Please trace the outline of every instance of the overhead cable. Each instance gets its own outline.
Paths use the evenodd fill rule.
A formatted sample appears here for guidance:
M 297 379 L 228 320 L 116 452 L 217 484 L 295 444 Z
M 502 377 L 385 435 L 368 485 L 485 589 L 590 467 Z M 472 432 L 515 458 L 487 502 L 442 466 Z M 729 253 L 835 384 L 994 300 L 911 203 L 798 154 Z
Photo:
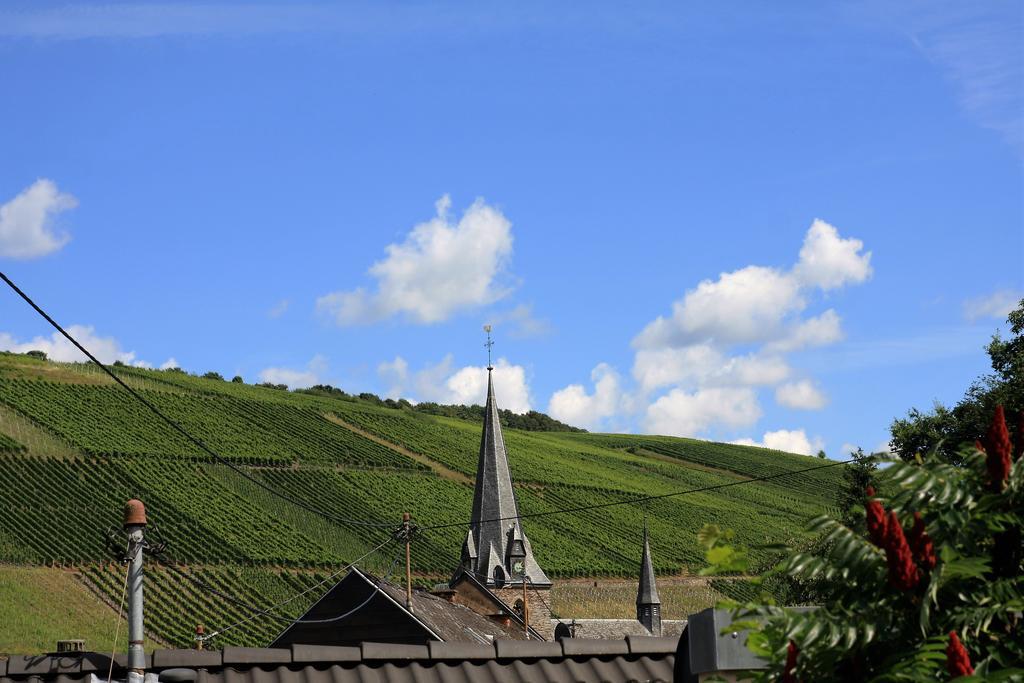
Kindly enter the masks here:
M 464 521 L 420 526 L 421 530 L 429 530 L 469 526 L 491 522 L 498 522 L 573 513 L 622 505 L 627 505 L 703 492 L 718 490 L 740 485 L 771 480 L 829 468 L 854 462 L 857 458 L 852 458 L 847 460 L 833 461 L 827 464 L 796 470 L 792 470 L 714 485 L 654 495 L 633 498 L 617 501 L 525 514 L 521 514 L 475 521 Z
M 201 440 L 190 433 L 176 421 L 168 416 L 147 399 L 132 388 L 98 359 L 39 306 L 4 273 L 0 270 L 0 278 L 54 328 L 90 360 L 159 418 L 204 452 L 239 475 L 275 496 L 308 511 L 336 523 L 368 527 L 394 527 L 393 523 L 350 519 L 338 516 L 330 512 L 311 505 L 302 500 L 276 489 L 265 482 L 249 474 L 233 463 L 217 454 Z
M 248 473 L 233 463 L 217 454 L 198 438 L 194 437 L 181 426 L 132 388 L 100 361 L 54 320 L 0 270 L 0 277 L 43 318 L 116 382 L 157 416 L 214 459 L 271 494 L 335 523 L 378 528 L 393 527 L 395 523 L 347 519 L 310 505 L 299 499 L 280 491 Z M 708 486 L 611 502 L 479 520 L 460 521 L 420 526 L 420 530 L 430 530 L 471 526 L 475 524 L 544 517 L 561 514 L 568 514 L 623 505 L 628 505 L 698 493 L 713 491 L 746 484 L 767 481 L 847 464 L 858 459 L 853 458 L 796 470 L 791 470 Z
M 379 585 L 362 604 L 340 615 L 322 619 L 307 619 L 287 617 L 274 613 L 280 608 L 310 593 L 334 579 L 338 575 L 355 567 L 360 562 L 392 541 L 390 537 L 388 539 L 322 580 L 287 599 L 265 608 L 253 606 L 211 586 L 199 579 L 191 576 L 170 565 L 163 565 L 171 571 L 210 593 L 250 610 L 253 614 L 218 630 L 197 638 L 204 642 L 233 629 L 260 618 L 266 617 L 289 625 L 300 624 L 320 624 L 341 621 L 365 606 L 379 590 Z M 397 553 L 386 576 L 390 577 L 398 561 Z

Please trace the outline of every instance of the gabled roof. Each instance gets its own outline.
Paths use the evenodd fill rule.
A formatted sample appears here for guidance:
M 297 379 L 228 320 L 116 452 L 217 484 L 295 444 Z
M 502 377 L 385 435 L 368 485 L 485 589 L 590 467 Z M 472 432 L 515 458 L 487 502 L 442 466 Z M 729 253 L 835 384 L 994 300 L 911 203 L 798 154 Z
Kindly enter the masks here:
M 526 575 L 533 586 L 549 587 L 552 583 L 535 560 L 530 543 L 520 525 L 518 500 L 513 485 L 494 392 L 492 373 L 493 368 L 489 367 L 487 396 L 475 484 L 470 530 L 463 547 L 463 569 L 468 569 L 488 586 L 522 583 L 515 569 L 516 558 L 511 557 L 509 552 L 514 541 L 521 541 L 525 555 L 522 560 Z M 500 567 L 499 578 L 495 579 L 495 569 Z
M 405 607 L 405 589 L 354 568 L 299 619 L 315 623 L 296 623 L 285 629 L 270 646 L 283 647 L 294 644 L 329 645 L 348 645 L 368 641 L 411 644 L 423 644 L 434 641 L 486 644 L 497 638 L 518 640 L 526 637 L 519 628 L 505 626 L 465 607 L 422 591 L 413 591 L 411 612 Z

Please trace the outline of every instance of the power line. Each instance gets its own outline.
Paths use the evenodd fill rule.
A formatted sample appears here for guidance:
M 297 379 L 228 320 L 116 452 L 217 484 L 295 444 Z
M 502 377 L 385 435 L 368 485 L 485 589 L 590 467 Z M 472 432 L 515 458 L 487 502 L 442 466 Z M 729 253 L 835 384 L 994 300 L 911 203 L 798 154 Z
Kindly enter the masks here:
M 103 371 L 158 417 L 196 446 L 219 462 L 232 470 L 239 475 L 275 496 L 336 523 L 368 527 L 394 527 L 393 523 L 374 522 L 344 518 L 310 505 L 299 499 L 280 491 L 257 478 L 250 475 L 227 459 L 223 458 L 206 445 L 203 441 L 193 436 L 178 423 L 160 410 L 152 403 L 133 389 L 99 360 L 41 308 L 4 273 L 0 270 L 0 278 L 54 328 Z
M 280 491 L 247 473 L 236 465 L 220 456 L 133 389 L 101 362 L 55 321 L 0 270 L 0 277 L 43 318 L 108 375 L 157 416 L 214 459 L 273 495 L 336 523 L 378 528 L 393 527 L 393 523 L 346 519 L 309 505 L 303 501 Z M 856 460 L 852 458 L 797 470 L 792 470 L 714 485 L 667 493 L 604 503 L 480 520 L 478 524 L 567 514 L 622 505 L 626 505 L 722 489 L 749 483 L 761 482 L 847 464 Z M 419 526 L 419 530 L 428 530 L 472 526 L 472 520 Z
M 420 526 L 420 530 L 429 530 L 469 526 L 491 522 L 498 522 L 510 520 L 518 520 L 573 513 L 622 505 L 627 505 L 703 492 L 718 490 L 744 484 L 767 481 L 775 479 L 829 468 L 854 462 L 855 458 L 841 461 L 833 461 L 827 464 L 796 470 L 787 471 L 714 485 L 667 493 L 583 506 L 525 514 L 521 514 L 469 522 L 463 521 L 424 526 Z
M 382 548 L 394 539 L 388 539 L 307 589 L 269 607 L 261 608 L 245 602 L 207 584 L 200 579 L 191 576 L 170 565 L 161 565 L 210 593 L 255 613 L 223 628 L 201 637 L 204 642 L 235 628 L 262 617 L 270 618 L 288 624 L 285 628 L 297 624 L 320 624 L 341 621 L 362 608 L 377 594 L 379 586 L 363 603 L 341 615 L 322 619 L 306 619 L 287 617 L 274 613 L 280 608 L 312 592 L 333 579 L 340 574 L 354 567 L 360 562 Z M 398 561 L 397 553 L 386 575 L 390 577 Z
M 320 620 L 301 622 L 292 617 L 276 614 L 275 610 L 309 593 L 332 580 L 338 575 L 354 566 L 358 560 L 345 566 L 301 592 L 281 602 L 269 607 L 260 607 L 232 595 L 210 584 L 198 577 L 182 571 L 172 564 L 161 563 L 160 566 L 208 593 L 216 596 L 259 616 L 264 616 L 287 623 L 321 623 Z M 377 551 L 382 546 L 378 546 L 362 557 L 360 560 Z

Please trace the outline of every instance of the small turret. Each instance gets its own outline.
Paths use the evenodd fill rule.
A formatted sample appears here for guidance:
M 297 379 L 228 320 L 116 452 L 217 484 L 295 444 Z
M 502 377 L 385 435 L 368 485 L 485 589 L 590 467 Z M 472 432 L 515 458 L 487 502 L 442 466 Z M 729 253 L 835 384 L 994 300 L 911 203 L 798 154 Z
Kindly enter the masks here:
M 645 520 L 643 534 L 643 546 L 638 591 L 636 603 L 637 607 L 637 619 L 655 636 L 662 636 L 660 607 L 661 603 L 657 591 L 655 575 L 651 559 L 646 522 Z

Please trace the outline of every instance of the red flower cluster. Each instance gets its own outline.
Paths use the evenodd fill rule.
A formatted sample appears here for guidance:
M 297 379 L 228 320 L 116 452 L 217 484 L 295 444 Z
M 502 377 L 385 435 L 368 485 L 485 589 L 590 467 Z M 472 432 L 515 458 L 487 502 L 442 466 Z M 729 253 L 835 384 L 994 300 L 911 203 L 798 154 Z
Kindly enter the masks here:
M 865 490 L 869 497 L 866 507 L 866 523 L 870 539 L 877 546 L 885 551 L 890 584 L 902 591 L 911 590 L 918 585 L 921 575 L 918 565 L 926 571 L 933 570 L 937 561 L 934 546 L 925 529 L 923 521 L 919 513 L 915 513 L 915 524 L 911 532 L 911 539 L 909 543 L 895 512 L 890 511 L 887 515 L 881 504 L 875 500 L 871 500 L 876 492 L 871 486 Z
M 866 492 L 869 499 L 866 505 L 866 524 L 870 539 L 877 546 L 881 548 L 885 546 L 886 528 L 886 517 L 884 509 L 878 501 L 873 499 L 875 495 L 874 487 L 868 486 Z
M 955 631 L 949 632 L 949 643 L 946 649 L 946 666 L 950 676 L 954 678 L 962 676 L 972 675 L 974 671 L 970 661 L 969 655 L 959 639 Z
M 985 438 L 986 465 L 992 490 L 996 492 L 1001 492 L 1010 472 L 1012 447 L 1005 419 L 1003 405 L 998 405 L 995 410 L 993 419 Z
M 934 545 L 927 532 L 920 512 L 914 512 L 914 524 L 910 532 L 909 543 L 915 558 L 919 566 L 926 571 L 932 571 L 936 565 L 937 561 Z
M 917 585 L 919 578 L 919 573 L 910 548 L 895 512 L 890 511 L 887 525 L 884 549 L 888 566 L 890 584 L 899 589 L 905 591 L 913 589 Z
M 799 652 L 799 650 L 794 642 L 790 639 L 787 650 L 787 657 L 782 677 L 780 678 L 781 683 L 797 683 L 797 679 L 795 675 L 796 663 Z

